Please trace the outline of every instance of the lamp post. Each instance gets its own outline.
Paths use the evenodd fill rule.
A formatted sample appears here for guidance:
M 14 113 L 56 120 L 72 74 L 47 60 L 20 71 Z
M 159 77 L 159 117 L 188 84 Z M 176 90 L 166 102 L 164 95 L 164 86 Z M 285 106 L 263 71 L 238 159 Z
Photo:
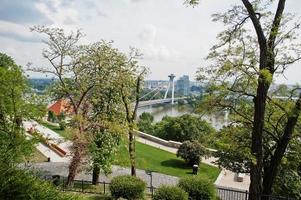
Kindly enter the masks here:
M 153 188 L 152 175 L 152 171 L 148 170 L 144 171 L 146 172 L 146 174 L 150 176 L 150 187 L 152 196 L 153 198 Z

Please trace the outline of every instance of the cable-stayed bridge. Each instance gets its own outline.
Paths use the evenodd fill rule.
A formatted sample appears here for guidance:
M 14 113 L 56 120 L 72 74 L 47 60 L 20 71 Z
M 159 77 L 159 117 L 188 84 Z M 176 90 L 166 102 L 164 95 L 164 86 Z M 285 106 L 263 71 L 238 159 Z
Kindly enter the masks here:
M 173 98 L 159 99 L 144 101 L 140 101 L 138 105 L 138 107 L 150 106 L 153 105 L 167 103 L 171 103 L 172 105 L 172 102 L 176 102 L 176 101 L 181 99 L 185 99 L 188 97 L 181 97 L 177 98 Z
M 146 97 L 150 97 L 149 100 L 141 101 L 139 102 L 138 107 L 151 106 L 151 105 L 162 104 L 170 103 L 173 104 L 177 101 L 181 99 L 185 99 L 187 97 L 183 97 L 175 98 L 174 95 L 174 89 L 175 91 L 174 81 L 175 75 L 173 74 L 171 74 L 167 77 L 169 77 L 169 81 L 167 85 L 162 84 L 157 87 L 153 89 L 149 92 L 141 97 L 139 98 L 142 99 L 146 99 Z M 160 99 L 154 99 L 161 91 L 165 91 L 165 93 L 164 98 Z M 171 98 L 167 98 L 169 92 L 171 92 Z

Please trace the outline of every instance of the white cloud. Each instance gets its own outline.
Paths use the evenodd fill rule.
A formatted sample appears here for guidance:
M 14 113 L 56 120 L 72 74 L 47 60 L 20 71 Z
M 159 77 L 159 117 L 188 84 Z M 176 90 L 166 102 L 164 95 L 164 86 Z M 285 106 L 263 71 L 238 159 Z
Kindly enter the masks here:
M 149 24 L 144 27 L 143 31 L 139 34 L 139 37 L 141 45 L 141 50 L 144 55 L 145 59 L 151 59 L 160 60 L 162 61 L 171 59 L 176 57 L 177 53 L 176 51 L 169 49 L 166 45 L 162 44 L 158 44 L 157 39 L 157 27 L 152 24 Z
M 73 6 L 72 4 L 68 5 L 68 7 L 62 5 L 62 1 L 58 0 L 51 0 L 51 2 L 47 4 L 48 3 L 42 2 L 37 2 L 35 5 L 35 7 L 49 19 L 51 20 L 54 26 L 61 26 L 65 24 L 75 24 L 78 20 L 79 19 L 78 12 Z M 51 4 L 51 7 L 48 5 Z
M 16 60 L 18 64 L 24 65 L 29 61 L 40 64 L 46 64 L 41 57 L 41 52 L 44 46 L 42 43 L 36 43 L 42 39 L 29 31 L 29 27 L 43 24 L 47 26 L 63 28 L 68 32 L 80 27 L 87 36 L 80 42 L 87 43 L 98 41 L 102 39 L 115 41 L 114 46 L 127 53 L 129 46 L 137 47 L 144 55 L 144 59 L 141 60 L 141 64 L 148 66 L 152 72 L 150 79 L 166 79 L 168 74 L 173 73 L 178 77 L 184 74 L 190 75 L 191 78 L 195 76 L 195 72 L 200 65 L 206 66 L 206 62 L 203 58 L 207 55 L 210 47 L 216 43 L 216 35 L 225 28 L 222 23 L 215 23 L 211 22 L 211 16 L 213 13 L 226 11 L 233 4 L 241 4 L 241 2 L 236 0 L 229 0 L 221 2 L 221 0 L 201 1 L 200 5 L 194 8 L 183 5 L 183 0 L 166 0 L 162 1 L 146 0 L 121 0 L 117 1 L 99 0 L 22 0 L 2 0 L 0 19 L 0 50 L 11 54 Z M 295 66 L 291 68 L 287 73 L 288 80 L 283 82 L 300 82 L 300 77 L 298 71 L 300 67 Z M 301 1 L 290 1 L 287 6 L 288 10 L 295 12 L 300 17 Z
M 35 34 L 29 31 L 29 27 L 20 25 L 18 24 L 5 21 L 0 21 L 0 36 L 14 39 L 25 42 L 39 42 L 40 40 L 40 38 Z

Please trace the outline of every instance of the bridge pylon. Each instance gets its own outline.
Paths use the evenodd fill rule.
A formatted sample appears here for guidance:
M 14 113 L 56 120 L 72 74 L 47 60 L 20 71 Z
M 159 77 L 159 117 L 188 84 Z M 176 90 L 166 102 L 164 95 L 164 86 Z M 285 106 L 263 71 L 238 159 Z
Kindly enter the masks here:
M 169 77 L 169 81 L 167 89 L 165 93 L 164 98 L 165 100 L 167 97 L 167 95 L 171 86 L 172 89 L 171 92 L 171 97 L 172 101 L 171 104 L 174 104 L 174 81 L 175 75 L 173 74 L 171 74 L 167 77 Z

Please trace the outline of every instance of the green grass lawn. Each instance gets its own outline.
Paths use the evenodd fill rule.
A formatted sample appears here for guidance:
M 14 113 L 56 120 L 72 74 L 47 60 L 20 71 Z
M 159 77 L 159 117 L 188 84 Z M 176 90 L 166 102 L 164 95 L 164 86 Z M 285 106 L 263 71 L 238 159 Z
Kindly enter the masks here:
M 60 127 L 49 123 L 46 121 L 39 121 L 40 124 L 56 132 L 62 136 L 63 137 L 67 139 L 68 139 L 72 138 L 70 137 L 70 133 L 66 130 L 61 130 Z
M 179 177 L 190 176 L 192 175 L 192 168 L 185 163 L 182 159 L 177 158 L 175 154 L 144 144 L 136 142 L 136 164 L 137 168 L 142 169 L 154 171 L 161 173 Z M 202 163 L 201 162 L 199 170 L 198 175 L 202 177 L 207 178 L 213 182 L 215 181 L 221 170 L 219 168 L 215 167 Z M 123 142 L 120 146 L 118 151 L 114 159 L 114 164 L 122 166 L 130 166 L 129 155 L 127 149 L 127 145 Z
M 154 171 L 165 174 L 179 177 L 190 176 L 192 175 L 192 168 L 185 163 L 182 159 L 177 158 L 175 154 L 165 151 L 136 141 L 136 167 L 139 169 L 149 170 Z M 128 154 L 126 138 L 119 147 L 119 148 L 114 158 L 113 164 L 121 166 L 126 167 L 130 166 L 129 154 Z M 215 167 L 202 163 L 201 162 L 199 169 L 198 176 L 202 177 L 207 178 L 213 182 L 215 181 L 221 170 L 219 168 Z M 60 130 L 58 127 L 51 125 L 46 122 L 41 124 L 55 131 L 64 137 L 69 138 L 68 132 Z
M 30 162 L 36 163 L 45 162 L 47 161 L 47 157 L 38 150 L 39 149 L 34 148 L 33 151 L 32 156 L 29 158 L 25 159 L 25 162 L 29 161 Z
M 85 193 L 81 194 L 76 192 L 65 192 L 70 194 L 71 194 L 71 195 L 79 197 L 80 200 L 111 200 L 112 198 L 107 195 L 95 194 L 91 194 Z

